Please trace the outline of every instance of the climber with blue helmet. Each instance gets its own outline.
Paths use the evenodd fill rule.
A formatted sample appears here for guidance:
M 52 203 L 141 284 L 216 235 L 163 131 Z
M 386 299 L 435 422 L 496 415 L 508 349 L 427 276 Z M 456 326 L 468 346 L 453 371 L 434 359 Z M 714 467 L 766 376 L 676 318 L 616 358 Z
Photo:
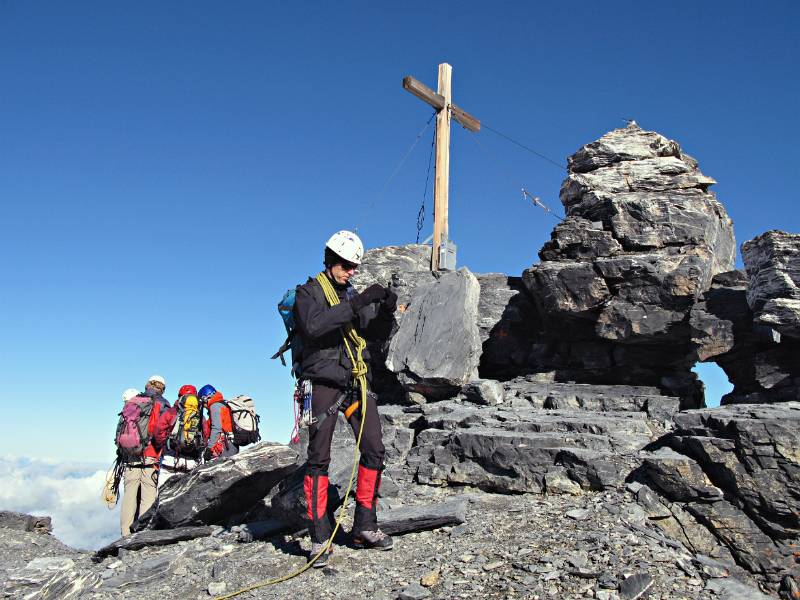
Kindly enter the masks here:
M 233 431 L 231 411 L 224 399 L 222 394 L 214 386 L 207 384 L 198 390 L 198 397 L 208 410 L 209 417 L 206 422 L 207 433 L 206 437 L 208 445 L 204 453 L 204 459 L 207 461 L 222 457 L 226 457 L 238 454 L 239 448 L 233 443 Z

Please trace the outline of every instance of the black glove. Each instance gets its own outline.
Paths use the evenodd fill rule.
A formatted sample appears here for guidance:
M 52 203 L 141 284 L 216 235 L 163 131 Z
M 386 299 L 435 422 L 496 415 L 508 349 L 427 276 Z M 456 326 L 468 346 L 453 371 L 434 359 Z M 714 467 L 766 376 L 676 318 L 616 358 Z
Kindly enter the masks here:
M 396 310 L 398 297 L 397 294 L 390 289 L 387 288 L 386 293 L 386 297 L 383 302 L 383 305 L 388 311 L 392 313 Z
M 387 295 L 387 289 L 378 284 L 373 284 L 365 290 L 351 299 L 350 304 L 354 312 L 357 312 L 366 306 L 372 303 L 379 302 L 385 299 Z

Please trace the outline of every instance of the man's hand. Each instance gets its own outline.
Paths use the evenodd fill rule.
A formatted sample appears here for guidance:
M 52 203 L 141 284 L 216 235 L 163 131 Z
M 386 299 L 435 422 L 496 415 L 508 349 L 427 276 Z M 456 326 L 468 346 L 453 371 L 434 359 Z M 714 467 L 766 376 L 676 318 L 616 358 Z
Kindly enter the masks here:
M 350 304 L 354 312 L 357 312 L 368 305 L 377 302 L 383 301 L 387 296 L 387 289 L 378 284 L 373 284 L 365 290 L 351 299 Z

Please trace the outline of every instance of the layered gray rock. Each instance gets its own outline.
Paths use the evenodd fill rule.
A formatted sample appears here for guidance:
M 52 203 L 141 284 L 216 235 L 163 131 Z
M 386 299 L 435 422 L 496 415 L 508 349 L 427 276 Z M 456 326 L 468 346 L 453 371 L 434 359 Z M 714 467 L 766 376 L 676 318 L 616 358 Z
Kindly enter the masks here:
M 772 230 L 742 244 L 742 256 L 749 280 L 747 292 L 747 301 L 754 314 L 754 318 L 757 323 L 773 328 L 782 334 L 800 340 L 800 234 L 793 234 Z
M 13 511 L 0 510 L 0 528 L 11 529 L 22 531 L 35 531 L 41 533 L 48 533 L 52 531 L 52 526 L 51 517 L 47 516 L 35 516 Z
M 797 574 L 793 553 L 800 528 L 800 403 L 789 402 L 769 405 L 732 405 L 718 408 L 683 412 L 675 416 L 676 431 L 665 440 L 673 450 L 664 449 L 644 457 L 643 469 L 653 488 L 690 515 L 724 545 L 739 565 L 776 583 L 786 574 Z
M 514 407 L 525 407 L 574 410 L 579 409 L 601 412 L 645 412 L 650 419 L 661 421 L 670 420 L 679 409 L 680 398 L 663 395 L 658 388 L 651 386 L 597 385 L 540 381 L 542 373 L 513 379 L 504 383 L 504 398 Z
M 422 417 L 413 425 L 420 431 L 408 457 L 408 463 L 418 482 L 436 485 L 470 485 L 492 491 L 550 493 L 572 492 L 564 476 L 579 489 L 597 490 L 616 486 L 636 461 L 635 454 L 654 438 L 643 412 L 616 412 L 604 413 L 585 410 L 545 410 L 499 405 L 490 407 L 452 401 L 422 406 Z
M 791 401 L 800 399 L 800 341 L 781 334 L 757 321 L 747 302 L 748 278 L 742 271 L 731 271 L 714 277 L 711 287 L 693 307 L 690 316 L 691 334 L 697 360 L 718 363 L 724 371 L 735 389 L 721 400 L 723 404 Z
M 457 271 L 440 274 L 435 280 L 417 287 L 399 325 L 399 329 L 391 339 L 386 360 L 386 367 L 398 376 L 400 383 L 408 390 L 422 393 L 427 396 L 448 397 L 459 391 L 463 385 L 476 378 L 481 351 L 481 344 L 477 324 L 478 306 L 480 287 L 476 278 L 465 267 Z
M 693 303 L 711 284 L 712 276 L 732 268 L 735 249 L 731 220 L 708 187 L 715 181 L 701 174 L 694 159 L 682 153 L 678 143 L 633 125 L 610 132 L 570 157 L 570 172 L 561 189 L 561 199 L 567 214 L 540 253 L 542 262 L 523 272 L 523 281 L 537 304 L 547 335 L 534 349 L 534 359 L 540 367 L 556 369 L 579 381 L 601 383 L 633 383 L 657 385 L 683 397 L 686 406 L 698 405 L 699 397 L 689 372 L 691 351 L 688 316 Z
M 479 370 L 481 377 L 489 379 L 508 379 L 530 371 L 532 343 L 540 336 L 541 324 L 536 306 L 528 294 L 520 277 L 512 277 L 496 273 L 476 274 L 480 287 L 480 295 L 478 309 L 478 325 L 482 348 Z
M 297 468 L 298 452 L 284 445 L 263 442 L 247 449 L 229 458 L 215 460 L 199 466 L 187 474 L 170 478 L 159 491 L 158 501 L 136 524 L 136 530 L 173 528 L 194 525 L 232 524 L 272 490 L 281 481 Z

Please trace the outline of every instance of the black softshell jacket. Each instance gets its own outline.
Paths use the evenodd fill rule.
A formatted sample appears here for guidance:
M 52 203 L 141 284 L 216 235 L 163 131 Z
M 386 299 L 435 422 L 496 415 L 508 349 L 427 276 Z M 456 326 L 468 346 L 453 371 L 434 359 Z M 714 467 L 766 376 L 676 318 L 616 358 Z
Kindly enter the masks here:
M 352 365 L 345 349 L 340 328 L 351 321 L 361 336 L 368 340 L 381 335 L 387 336 L 393 319 L 391 314 L 380 304 L 371 304 L 355 313 L 348 300 L 357 294 L 351 284 L 341 285 L 332 282 L 341 303 L 330 308 L 319 282 L 311 278 L 306 283 L 297 288 L 294 310 L 295 322 L 303 343 L 300 377 L 312 380 L 343 389 L 347 388 L 352 379 Z M 362 355 L 369 367 L 370 353 L 366 348 Z M 367 376 L 371 381 L 371 368 Z

